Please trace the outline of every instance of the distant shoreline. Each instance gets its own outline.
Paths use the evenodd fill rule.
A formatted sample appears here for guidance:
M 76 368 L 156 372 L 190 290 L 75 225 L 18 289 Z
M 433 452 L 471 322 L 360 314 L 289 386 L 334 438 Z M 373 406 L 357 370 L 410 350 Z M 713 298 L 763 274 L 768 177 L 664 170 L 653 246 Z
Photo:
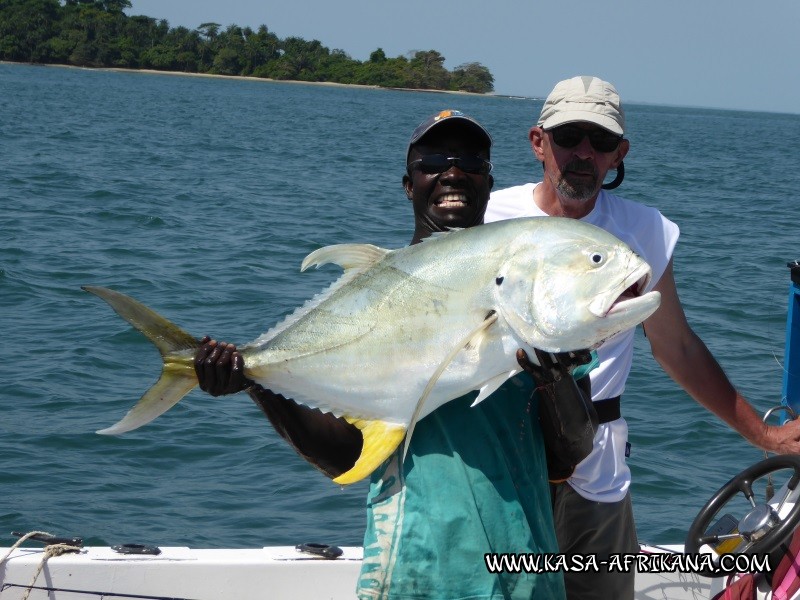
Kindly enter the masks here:
M 32 66 L 51 67 L 99 71 L 151 74 L 226 79 L 278 83 L 303 84 L 321 86 L 349 88 L 361 88 L 381 90 L 406 91 L 471 96 L 508 98 L 536 100 L 532 97 L 491 93 L 478 93 L 462 91 L 412 88 L 386 87 L 373 85 L 351 84 L 332 82 L 319 82 L 296 80 L 282 80 L 260 77 L 203 73 L 195 73 L 179 71 L 166 71 L 151 69 L 136 69 L 112 67 L 85 67 L 73 65 L 45 63 L 30 63 L 7 61 L 0 61 L 0 64 L 23 64 Z
M 166 71 L 151 69 L 137 69 L 110 67 L 85 67 L 73 65 L 44 63 L 31 63 L 8 61 L 0 61 L 0 64 L 21 64 L 33 66 L 65 68 L 98 71 L 151 74 L 226 79 L 278 83 L 303 84 L 321 86 L 349 88 L 361 88 L 381 90 L 406 91 L 447 94 L 453 95 L 527 99 L 536 99 L 531 97 L 490 93 L 478 93 L 462 91 L 429 89 L 386 87 L 371 85 L 351 84 L 332 82 L 319 82 L 296 80 L 282 80 L 260 77 L 203 73 L 196 73 L 177 71 Z

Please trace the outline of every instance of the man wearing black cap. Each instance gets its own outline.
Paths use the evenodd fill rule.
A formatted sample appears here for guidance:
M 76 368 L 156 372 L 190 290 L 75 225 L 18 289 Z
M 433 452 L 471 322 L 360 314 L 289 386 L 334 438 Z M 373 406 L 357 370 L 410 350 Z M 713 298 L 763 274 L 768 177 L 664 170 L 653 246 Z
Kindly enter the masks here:
M 459 111 L 445 110 L 429 118 L 415 129 L 410 140 L 407 155 L 407 171 L 403 178 L 403 184 L 406 194 L 414 209 L 415 229 L 411 242 L 415 244 L 432 233 L 446 231 L 452 227 L 465 228 L 482 224 L 489 192 L 493 184 L 489 154 L 491 146 L 491 137 L 481 125 Z M 461 181 L 451 183 L 452 174 L 461 171 Z
M 427 598 L 432 600 L 564 598 L 562 573 L 491 572 L 483 555 L 510 553 L 544 554 L 557 552 L 548 487 L 548 467 L 533 394 L 535 383 L 529 374 L 521 374 L 507 381 L 487 400 L 471 408 L 474 393 L 448 403 L 418 422 L 404 461 L 400 449 L 372 474 L 367 503 L 367 525 L 358 594 L 361 599 Z M 408 148 L 403 187 L 414 209 L 415 225 L 412 244 L 436 232 L 482 224 L 492 182 L 490 157 L 491 137 L 481 125 L 459 111 L 447 110 L 432 116 L 415 129 Z M 201 387 L 215 395 L 246 389 L 283 437 L 305 458 L 332 478 L 349 469 L 360 451 L 359 431 L 343 420 L 298 405 L 243 379 L 241 358 L 233 346 L 207 340 L 196 354 L 196 368 Z M 559 400 L 575 402 L 580 413 L 585 402 L 569 376 L 569 389 L 547 383 Z M 564 374 L 586 360 L 585 356 L 566 358 L 552 365 L 552 370 Z M 553 373 L 533 366 L 522 353 L 520 364 L 544 384 Z M 593 428 L 583 429 L 588 453 Z M 595 363 L 575 368 L 576 374 L 588 371 Z M 547 355 L 537 352 L 540 362 L 547 362 Z
M 486 553 L 555 553 L 547 486 L 548 466 L 532 396 L 535 384 L 530 375 L 522 374 L 506 382 L 487 401 L 471 408 L 474 393 L 450 402 L 419 421 L 404 462 L 397 453 L 373 475 L 368 498 L 368 520 L 364 546 L 364 561 L 358 590 L 360 599 L 409 598 L 451 599 L 456 598 L 562 598 L 564 593 L 561 573 L 490 573 L 483 559 Z M 411 136 L 403 185 L 416 214 L 413 244 L 437 231 L 482 224 L 492 182 L 488 160 L 492 140 L 481 125 L 458 111 L 443 111 L 420 124 Z M 542 374 L 523 359 L 520 363 L 542 380 Z M 563 402 L 572 395 L 567 391 L 558 395 Z M 579 368 L 585 373 L 595 363 Z
M 486 213 L 486 222 L 526 216 L 562 216 L 584 220 L 605 229 L 627 243 L 652 266 L 651 288 L 661 292 L 661 306 L 643 325 L 653 353 L 660 365 L 685 391 L 755 445 L 779 453 L 800 453 L 800 420 L 783 427 L 767 427 L 743 397 L 735 389 L 705 345 L 689 326 L 679 300 L 672 272 L 672 254 L 679 235 L 678 227 L 654 208 L 625 200 L 607 191 L 620 184 L 624 175 L 623 161 L 629 149 L 629 141 L 624 138 L 626 118 L 615 86 L 598 78 L 582 76 L 559 82 L 545 101 L 537 125 L 530 129 L 529 137 L 534 154 L 544 167 L 542 183 L 521 185 L 493 193 Z M 591 454 L 577 466 L 568 482 L 553 486 L 554 518 L 561 552 L 599 555 L 601 559 L 613 553 L 639 552 L 629 494 L 630 471 L 625 461 L 630 449 L 627 439 L 627 425 L 620 413 L 620 398 L 632 364 L 634 329 L 614 336 L 597 350 L 600 366 L 591 373 L 591 391 L 600 422 Z M 565 578 L 569 599 L 611 598 L 633 598 L 634 573 L 585 573 L 566 573 Z M 617 177 L 610 184 L 602 184 L 609 170 L 617 170 Z

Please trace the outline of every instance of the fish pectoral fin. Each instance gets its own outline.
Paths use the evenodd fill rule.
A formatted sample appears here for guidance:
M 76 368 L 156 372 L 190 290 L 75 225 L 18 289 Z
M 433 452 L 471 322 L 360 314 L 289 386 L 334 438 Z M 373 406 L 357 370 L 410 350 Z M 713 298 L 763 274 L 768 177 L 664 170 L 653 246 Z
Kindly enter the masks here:
M 121 434 L 136 429 L 153 420 L 168 410 L 197 385 L 197 379 L 191 363 L 165 363 L 160 379 L 141 398 L 137 403 L 120 421 L 108 428 L 96 431 L 97 434 L 112 435 Z
M 390 251 L 370 244 L 337 244 L 323 247 L 309 254 L 303 261 L 301 267 L 301 272 L 312 266 L 319 266 L 330 263 L 337 264 L 346 271 L 353 269 L 362 271 L 372 266 L 380 260 Z
M 498 317 L 496 311 L 491 311 L 486 318 L 476 330 L 473 330 L 472 334 L 464 346 L 464 349 L 469 352 L 479 351 L 482 345 L 489 335 L 490 326 L 497 321 Z
M 334 482 L 343 485 L 354 483 L 368 476 L 384 462 L 398 447 L 404 438 L 406 431 L 405 426 L 378 420 L 370 420 L 345 417 L 347 421 L 359 429 L 362 433 L 363 443 L 361 453 L 353 467 L 346 472 L 333 479 Z
M 408 432 L 404 446 L 402 457 L 404 460 L 408 450 L 415 426 L 425 402 L 430 394 L 436 383 L 446 368 L 463 349 L 468 348 L 477 340 L 482 339 L 486 330 L 494 324 L 498 319 L 497 312 L 493 310 L 488 313 L 483 321 L 475 328 L 466 335 L 448 354 L 442 361 L 436 370 L 430 378 L 418 401 L 408 426 Z
M 474 407 L 492 394 L 506 381 L 521 371 L 521 369 L 517 369 L 506 373 L 502 373 L 489 380 L 480 388 L 480 392 L 471 405 L 471 407 Z

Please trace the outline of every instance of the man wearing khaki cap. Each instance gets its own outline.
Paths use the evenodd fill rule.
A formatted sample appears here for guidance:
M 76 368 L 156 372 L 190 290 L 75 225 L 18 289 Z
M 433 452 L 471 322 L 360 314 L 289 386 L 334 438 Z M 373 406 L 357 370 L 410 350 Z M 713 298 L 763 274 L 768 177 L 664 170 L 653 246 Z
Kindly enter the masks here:
M 756 446 L 777 453 L 800 453 L 800 419 L 781 427 L 767 426 L 734 387 L 708 349 L 688 324 L 677 294 L 671 256 L 679 235 L 678 227 L 654 208 L 624 199 L 607 191 L 620 185 L 624 176 L 623 161 L 631 145 L 625 136 L 625 116 L 616 87 L 596 77 L 582 76 L 559 82 L 545 101 L 538 122 L 529 132 L 531 148 L 545 170 L 541 181 L 492 192 L 484 222 L 528 216 L 561 216 L 583 220 L 605 229 L 627 243 L 652 266 L 653 277 L 649 288 L 661 292 L 661 307 L 642 324 L 657 362 L 686 392 Z M 639 552 L 629 494 L 630 472 L 625 460 L 629 453 L 626 421 L 620 416 L 620 398 L 632 365 L 634 329 L 614 336 L 597 350 L 600 366 L 591 372 L 592 398 L 601 423 L 595 436 L 593 452 L 579 464 L 566 483 L 552 485 L 554 520 L 561 553 L 598 554 L 601 561 L 610 554 Z M 633 598 L 633 573 L 611 572 L 565 574 L 568 599 Z M 611 169 L 618 173 L 612 183 L 602 184 Z

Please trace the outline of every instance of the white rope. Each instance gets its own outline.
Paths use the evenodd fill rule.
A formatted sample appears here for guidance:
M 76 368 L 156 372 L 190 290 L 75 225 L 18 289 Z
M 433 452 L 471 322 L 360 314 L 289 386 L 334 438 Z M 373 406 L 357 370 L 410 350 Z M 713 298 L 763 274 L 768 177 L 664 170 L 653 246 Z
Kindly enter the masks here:
M 42 558 L 30 584 L 29 584 L 25 593 L 21 600 L 27 600 L 46 562 L 49 558 L 71 552 L 80 552 L 81 548 L 76 546 L 60 543 L 62 544 L 53 544 L 45 546 Z M 0 565 L 6 562 L 10 555 L 26 541 L 31 538 L 38 535 L 52 537 L 49 533 L 41 531 L 32 531 L 23 536 L 11 547 L 9 551 L 0 561 Z

